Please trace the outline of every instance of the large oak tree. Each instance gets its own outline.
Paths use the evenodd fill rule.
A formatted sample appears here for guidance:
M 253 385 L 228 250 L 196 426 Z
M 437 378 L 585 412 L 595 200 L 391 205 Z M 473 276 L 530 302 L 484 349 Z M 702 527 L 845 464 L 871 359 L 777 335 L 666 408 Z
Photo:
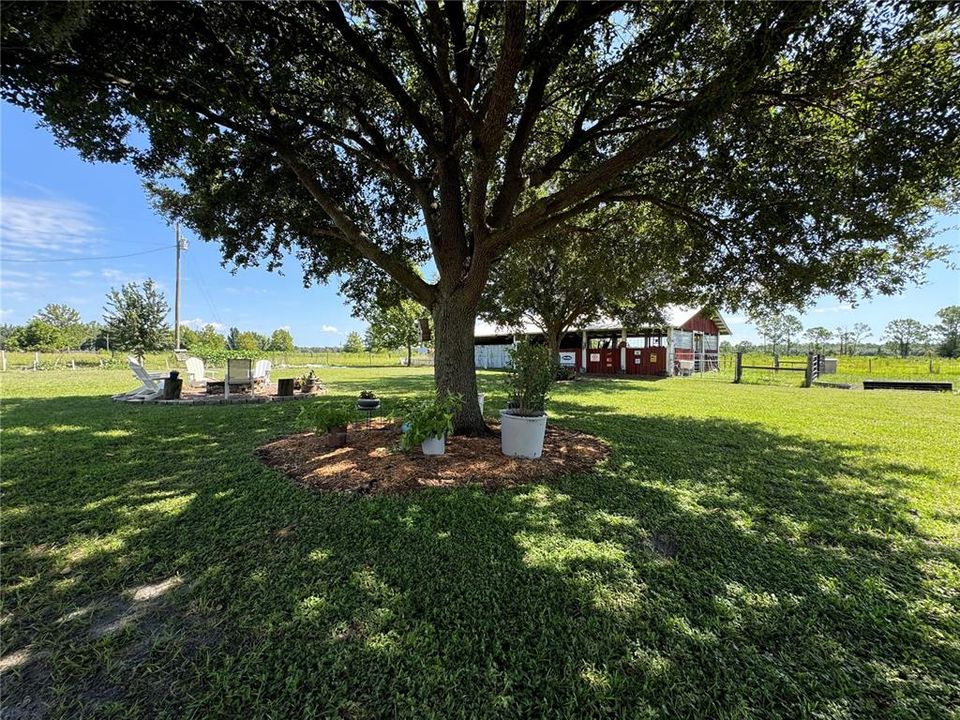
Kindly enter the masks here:
M 397 284 L 432 313 L 436 330 L 436 385 L 468 399 L 455 421 L 459 431 L 482 432 L 473 364 L 473 323 L 491 267 L 513 246 L 607 203 L 639 203 L 684 223 L 686 239 L 676 241 L 676 252 L 697 252 L 730 305 L 758 292 L 787 303 L 817 292 L 896 291 L 937 254 L 927 237 L 927 207 L 954 192 L 957 173 L 957 22 L 944 5 L 842 1 L 826 3 L 764 2 L 736 3 L 454 3 L 3 3 L 3 97 L 40 115 L 61 143 L 77 147 L 87 159 L 131 162 L 156 188 L 162 208 L 207 238 L 220 241 L 226 262 L 275 266 L 288 251 L 300 257 L 308 282 L 345 274 L 344 293 L 358 298 L 386 280 Z M 410 267 L 432 258 L 439 279 L 427 283 Z

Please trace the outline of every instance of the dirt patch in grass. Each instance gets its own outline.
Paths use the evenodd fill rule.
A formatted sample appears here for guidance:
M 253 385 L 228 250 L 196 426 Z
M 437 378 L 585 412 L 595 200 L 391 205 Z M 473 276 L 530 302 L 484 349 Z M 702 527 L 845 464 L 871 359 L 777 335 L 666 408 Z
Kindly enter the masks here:
M 256 452 L 264 463 L 281 471 L 303 486 L 316 490 L 367 493 L 401 493 L 427 488 L 479 485 L 489 489 L 498 489 L 564 475 L 590 472 L 609 452 L 608 446 L 593 436 L 551 426 L 547 427 L 543 455 L 537 460 L 510 458 L 501 454 L 499 428 L 491 436 L 479 438 L 450 437 L 443 456 L 424 456 L 419 449 L 406 453 L 398 449 L 401 434 L 397 425 L 380 421 L 367 425 L 350 426 L 346 447 L 330 448 L 323 437 L 308 433 L 289 436 L 260 447 Z

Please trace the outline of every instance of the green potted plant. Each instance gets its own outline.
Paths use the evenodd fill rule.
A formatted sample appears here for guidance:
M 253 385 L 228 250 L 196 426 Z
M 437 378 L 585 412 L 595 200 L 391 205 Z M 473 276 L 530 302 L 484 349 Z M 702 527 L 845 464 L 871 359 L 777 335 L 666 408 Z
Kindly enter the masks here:
M 316 391 L 319 384 L 319 379 L 313 370 L 310 370 L 308 374 L 304 375 L 299 378 L 299 385 L 303 394 L 310 394 Z
M 302 407 L 298 416 L 298 425 L 304 429 L 325 435 L 327 445 L 334 447 L 341 447 L 345 445 L 347 440 L 347 429 L 354 416 L 353 412 L 348 408 L 322 403 L 314 403 Z
M 539 458 L 542 454 L 547 418 L 545 406 L 549 390 L 554 381 L 556 370 L 551 353 L 546 346 L 522 342 L 515 345 L 509 352 L 511 367 L 506 377 L 508 400 L 507 408 L 501 411 L 501 447 L 504 454 L 512 457 Z
M 445 451 L 445 438 L 453 429 L 452 419 L 455 412 L 462 404 L 462 398 L 458 395 L 450 394 L 442 396 L 438 394 L 433 398 L 421 401 L 410 406 L 403 419 L 403 426 L 407 428 L 402 436 L 401 445 L 407 451 L 419 444 L 424 455 L 442 455 Z
M 364 389 L 359 395 L 357 402 L 358 408 L 371 410 L 380 407 L 381 402 L 374 392 Z

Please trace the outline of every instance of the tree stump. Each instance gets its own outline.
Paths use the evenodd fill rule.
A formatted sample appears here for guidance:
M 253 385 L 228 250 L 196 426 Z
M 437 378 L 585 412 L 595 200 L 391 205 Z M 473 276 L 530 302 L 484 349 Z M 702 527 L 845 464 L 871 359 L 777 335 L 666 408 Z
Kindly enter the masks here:
M 278 379 L 278 396 L 290 396 L 294 395 L 294 378 Z

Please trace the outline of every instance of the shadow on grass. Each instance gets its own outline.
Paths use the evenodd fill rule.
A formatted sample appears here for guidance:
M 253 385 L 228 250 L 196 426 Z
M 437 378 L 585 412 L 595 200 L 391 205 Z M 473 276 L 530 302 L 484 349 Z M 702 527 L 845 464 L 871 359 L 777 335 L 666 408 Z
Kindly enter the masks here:
M 185 408 L 129 407 L 87 398 L 6 402 L 3 463 L 5 623 L 4 653 L 15 658 L 4 704 L 33 716 L 333 715 L 346 717 L 717 716 L 831 715 L 945 717 L 958 701 L 957 609 L 946 582 L 960 561 L 956 553 L 923 537 L 897 490 L 899 479 L 919 477 L 910 467 L 879 462 L 866 449 L 776 434 L 744 422 L 630 416 L 561 399 L 556 405 L 575 425 L 609 440 L 615 452 L 600 473 L 493 494 L 472 489 L 365 498 L 307 493 L 255 461 L 253 448 L 291 429 L 296 407 L 261 406 Z M 389 379 L 390 388 L 418 391 L 430 379 Z

